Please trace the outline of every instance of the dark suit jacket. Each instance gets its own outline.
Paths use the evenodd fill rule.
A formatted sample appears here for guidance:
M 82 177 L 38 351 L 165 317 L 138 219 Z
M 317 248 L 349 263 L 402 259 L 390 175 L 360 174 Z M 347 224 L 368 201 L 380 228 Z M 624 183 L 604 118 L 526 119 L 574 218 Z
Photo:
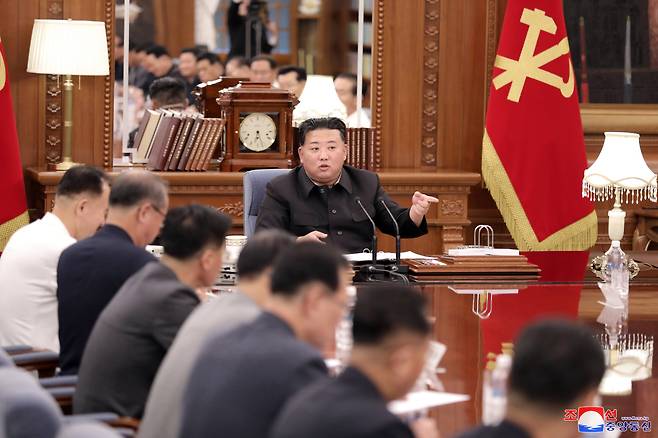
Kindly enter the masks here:
M 385 193 L 375 173 L 345 165 L 338 183 L 331 188 L 323 189 L 328 191 L 328 201 L 324 200 L 321 192 L 322 188 L 316 185 L 310 180 L 301 166 L 294 169 L 289 173 L 275 178 L 267 185 L 267 193 L 259 211 L 256 229 L 277 228 L 286 230 L 297 236 L 302 236 L 312 231 L 317 230 L 328 234 L 327 242 L 332 243 L 347 252 L 360 252 L 365 248 L 371 248 L 372 225 L 356 201 L 359 198 L 379 229 L 386 234 L 395 235 L 394 224 L 379 200 L 383 200 L 397 219 L 402 237 L 417 237 L 427 233 L 427 226 L 425 218 L 419 227 L 409 218 L 409 209 L 402 208 Z
M 179 281 L 176 275 L 170 268 L 158 262 L 150 262 L 128 280 L 102 312 L 91 334 L 82 359 L 74 400 L 74 413 L 113 412 L 126 417 L 141 418 L 152 383 L 163 359 L 184 321 L 199 303 L 199 298 L 193 290 Z
M 531 436 L 524 430 L 517 425 L 509 421 L 505 420 L 498 425 L 494 426 L 479 426 L 458 436 L 458 438 L 531 438 Z M 576 427 L 574 423 L 574 431 Z
M 57 271 L 57 284 L 60 354 L 60 366 L 62 374 L 77 374 L 83 351 L 93 327 L 101 312 L 128 278 L 149 262 L 156 260 L 152 255 L 143 249 L 134 245 L 129 235 L 122 228 L 112 225 L 105 225 L 93 236 L 78 242 L 64 250 L 59 260 Z
M 387 404 L 371 381 L 356 368 L 348 367 L 337 379 L 317 383 L 302 390 L 288 402 L 272 428 L 270 438 L 394 438 L 413 438 L 412 432 L 401 420 L 387 409 Z
M 247 21 L 246 17 L 240 16 L 238 12 L 240 4 L 231 0 L 227 12 L 227 26 L 229 35 L 230 49 L 227 59 L 237 56 L 246 56 L 246 29 Z M 257 34 L 256 29 L 256 25 L 255 21 L 251 30 L 251 49 L 250 56 L 253 57 L 259 54 L 268 54 L 272 52 L 273 46 L 269 44 L 267 36 L 268 32 L 266 28 L 266 24 L 261 22 L 261 26 L 260 53 L 256 53 L 257 44 L 256 43 Z
M 266 438 L 276 416 L 288 398 L 310 383 L 326 377 L 326 368 L 320 353 L 306 343 L 296 339 L 290 327 L 281 319 L 270 313 L 264 313 L 253 322 L 242 326 L 226 334 L 212 337 L 205 343 L 192 369 L 184 397 L 183 416 L 179 436 L 188 438 L 218 436 L 225 438 Z

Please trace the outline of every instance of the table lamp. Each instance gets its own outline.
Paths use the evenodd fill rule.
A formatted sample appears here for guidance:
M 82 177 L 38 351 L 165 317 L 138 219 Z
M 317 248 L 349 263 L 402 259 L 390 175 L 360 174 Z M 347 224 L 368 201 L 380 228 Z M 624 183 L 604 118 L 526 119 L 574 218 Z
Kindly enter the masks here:
M 94 21 L 35 19 L 31 39 L 28 61 L 27 71 L 33 73 L 64 75 L 63 87 L 64 91 L 64 113 L 62 161 L 55 166 L 57 170 L 65 171 L 76 164 L 72 159 L 72 137 L 73 75 L 98 76 L 109 76 L 109 67 L 108 46 L 104 22 Z
M 645 200 L 656 202 L 657 198 L 657 180 L 656 175 L 647 165 L 640 149 L 639 135 L 635 133 L 617 132 L 606 132 L 603 147 L 597 159 L 584 173 L 582 195 L 593 201 L 603 201 L 613 198 L 614 202 L 613 208 L 608 213 L 608 233 L 613 246 L 618 246 L 623 236 L 625 213 L 621 208 L 621 203 L 638 203 Z
M 346 122 L 347 116 L 345 107 L 337 95 L 332 76 L 309 75 L 297 105 L 293 111 L 293 122 L 294 126 L 298 126 L 304 121 L 310 118 L 325 117 L 337 117 Z

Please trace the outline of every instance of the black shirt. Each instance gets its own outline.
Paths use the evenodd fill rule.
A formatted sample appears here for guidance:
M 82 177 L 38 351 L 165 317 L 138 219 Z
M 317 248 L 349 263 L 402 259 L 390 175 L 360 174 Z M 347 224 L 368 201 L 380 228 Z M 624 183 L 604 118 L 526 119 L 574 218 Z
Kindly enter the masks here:
M 499 425 L 493 426 L 480 426 L 464 433 L 458 436 L 458 438 L 531 438 L 531 436 L 524 430 L 516 424 L 506 420 L 504 420 Z
M 357 197 L 384 234 L 395 235 L 394 224 L 379 200 L 383 200 L 397 219 L 402 237 L 417 237 L 427 233 L 427 225 L 425 217 L 419 227 L 409 218 L 409 209 L 402 208 L 390 198 L 382 188 L 377 174 L 345 165 L 339 181 L 331 188 L 317 186 L 311 181 L 302 167 L 297 167 L 287 174 L 275 178 L 267 185 L 267 192 L 259 211 L 256 229 L 277 228 L 286 230 L 297 236 L 303 236 L 315 230 L 328 234 L 326 241 L 334 244 L 348 253 L 360 252 L 367 248 L 371 248 L 372 225 L 356 201 Z
M 289 326 L 275 315 L 265 312 L 254 321 L 227 333 L 213 336 L 205 344 L 197 357 L 190 373 L 184 396 L 183 413 L 179 436 L 187 438 L 202 438 L 218 436 L 225 438 L 266 438 L 274 420 L 287 400 L 305 386 L 320 379 L 327 379 L 326 367 L 320 353 L 309 345 L 297 339 Z
M 156 260 L 153 256 L 142 248 L 135 246 L 129 235 L 120 227 L 107 224 L 91 237 L 77 242 L 63 251 L 60 257 L 57 270 L 57 288 L 60 351 L 60 366 L 62 374 L 76 374 L 89 336 L 101 312 L 128 278 L 149 262 Z
M 323 381 L 312 385 L 301 391 L 288 402 L 272 428 L 271 438 L 394 438 L 413 438 L 410 428 L 387 409 L 387 404 L 372 382 L 356 368 L 349 367 L 334 380 Z

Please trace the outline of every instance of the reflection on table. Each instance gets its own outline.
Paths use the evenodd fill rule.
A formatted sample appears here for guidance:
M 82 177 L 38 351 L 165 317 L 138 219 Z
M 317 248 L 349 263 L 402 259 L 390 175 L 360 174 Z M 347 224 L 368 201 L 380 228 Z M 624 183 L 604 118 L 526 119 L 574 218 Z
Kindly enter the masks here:
M 482 395 L 482 373 L 485 367 L 487 352 L 500 353 L 501 343 L 513 341 L 520 330 L 529 323 L 544 317 L 559 317 L 582 320 L 601 338 L 609 337 L 610 328 L 596 321 L 602 311 L 604 298 L 593 276 L 585 271 L 589 256 L 587 252 L 554 252 L 550 253 L 525 253 L 529 260 L 542 268 L 542 277 L 535 282 L 465 284 L 424 284 L 419 286 L 427 298 L 431 315 L 434 320 L 434 338 L 448 347 L 440 365 L 447 371 L 439 376 L 446 391 L 453 393 L 463 393 L 470 396 L 470 401 L 439 407 L 430 414 L 437 420 L 442 436 L 449 437 L 479 422 L 481 417 Z M 649 271 L 643 271 L 631 282 L 628 300 L 628 316 L 623 323 L 623 333 L 618 334 L 627 342 L 626 350 L 641 344 L 639 336 L 658 338 L 658 279 Z M 630 395 L 603 396 L 603 407 L 618 409 L 619 416 L 646 416 L 658 419 L 658 379 L 653 376 L 645 379 L 633 381 Z M 485 296 L 492 301 L 488 316 L 484 318 L 474 312 L 474 294 L 479 305 Z M 358 287 L 377 287 L 372 285 L 358 285 Z

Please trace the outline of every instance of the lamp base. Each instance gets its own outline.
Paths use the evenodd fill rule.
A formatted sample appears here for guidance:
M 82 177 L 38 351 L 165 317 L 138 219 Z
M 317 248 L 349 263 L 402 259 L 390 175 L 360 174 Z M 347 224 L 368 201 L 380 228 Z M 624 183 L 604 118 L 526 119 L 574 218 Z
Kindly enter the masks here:
M 63 158 L 65 159 L 61 162 L 56 164 L 55 169 L 58 171 L 66 171 L 73 167 L 82 164 L 80 163 L 73 162 L 70 158 Z
M 607 256 L 604 254 L 593 258 L 590 263 L 589 267 L 592 272 L 600 279 L 604 281 L 606 280 L 607 262 Z M 637 276 L 640 270 L 638 263 L 629 257 L 627 260 L 627 266 L 629 273 L 629 278 L 632 279 Z

